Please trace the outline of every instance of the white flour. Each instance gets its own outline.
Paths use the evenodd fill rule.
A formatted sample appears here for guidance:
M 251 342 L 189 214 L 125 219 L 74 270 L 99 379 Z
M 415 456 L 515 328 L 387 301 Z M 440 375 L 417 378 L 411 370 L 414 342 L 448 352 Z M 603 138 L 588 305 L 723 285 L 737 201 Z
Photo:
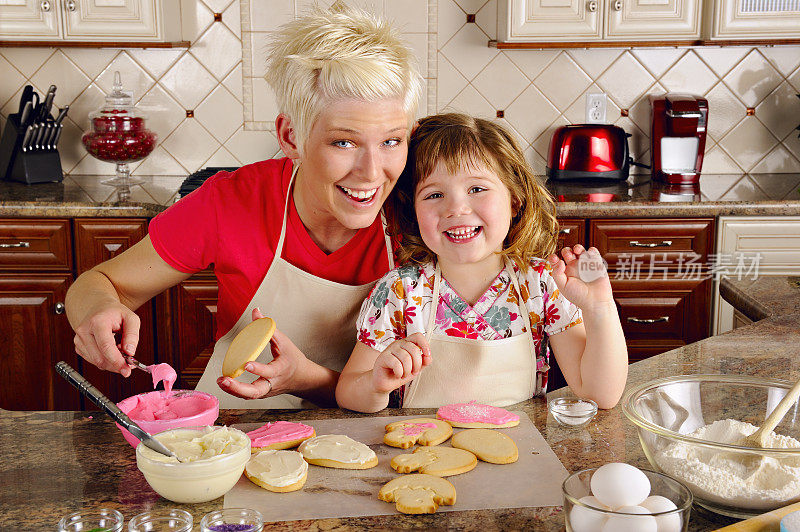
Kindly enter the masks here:
M 655 460 L 664 472 L 686 483 L 697 497 L 728 506 L 755 510 L 768 509 L 791 502 L 800 497 L 800 458 L 782 458 L 764 457 L 761 467 L 757 469 L 749 468 L 734 455 L 684 443 L 675 443 L 655 453 Z M 732 443 L 755 432 L 757 426 L 732 419 L 724 419 L 702 427 L 687 435 L 692 437 L 720 443 Z M 770 432 L 764 447 L 779 448 L 800 448 L 800 440 Z

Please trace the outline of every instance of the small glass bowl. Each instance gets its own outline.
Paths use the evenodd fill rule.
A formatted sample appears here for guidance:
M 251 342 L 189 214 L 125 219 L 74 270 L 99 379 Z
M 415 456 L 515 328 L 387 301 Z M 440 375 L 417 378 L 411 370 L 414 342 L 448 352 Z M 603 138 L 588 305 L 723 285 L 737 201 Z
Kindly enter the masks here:
M 192 532 L 193 520 L 192 516 L 189 512 L 178 509 L 169 509 L 171 510 L 153 511 L 149 511 L 141 513 L 135 516 L 129 521 L 128 528 L 128 532 Z
M 690 490 L 680 482 L 664 474 L 647 470 L 641 470 L 647 477 L 651 484 L 650 496 L 662 496 L 673 502 L 677 508 L 669 511 L 645 515 L 616 512 L 594 507 L 581 502 L 581 498 L 591 495 L 591 477 L 598 468 L 592 468 L 573 473 L 562 484 L 563 507 L 567 532 L 595 532 L 604 528 L 609 520 L 614 519 L 617 525 L 609 528 L 613 530 L 636 530 L 655 529 L 648 523 L 642 521 L 655 518 L 658 531 L 687 532 L 693 498 Z
M 580 427 L 585 425 L 594 418 L 598 411 L 598 406 L 594 401 L 585 399 L 573 398 L 558 398 L 548 401 L 548 409 L 558 423 L 563 426 L 576 427 Z
M 101 530 L 111 532 L 121 532 L 123 528 L 123 516 L 118 510 L 102 508 L 100 509 L 74 512 L 63 517 L 58 524 L 58 532 L 71 532 L 97 530 Z
M 261 532 L 263 527 L 263 517 L 261 513 L 253 509 L 239 508 L 227 508 L 225 509 L 212 512 L 205 515 L 200 522 L 201 532 Z

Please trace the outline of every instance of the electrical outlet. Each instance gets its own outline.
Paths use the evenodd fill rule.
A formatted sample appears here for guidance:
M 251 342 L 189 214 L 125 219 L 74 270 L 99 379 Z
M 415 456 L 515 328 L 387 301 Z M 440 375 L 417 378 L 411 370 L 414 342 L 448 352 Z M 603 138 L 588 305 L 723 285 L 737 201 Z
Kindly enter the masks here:
M 605 123 L 606 119 L 607 101 L 607 96 L 603 93 L 588 93 L 586 99 L 586 107 L 585 118 L 587 123 Z

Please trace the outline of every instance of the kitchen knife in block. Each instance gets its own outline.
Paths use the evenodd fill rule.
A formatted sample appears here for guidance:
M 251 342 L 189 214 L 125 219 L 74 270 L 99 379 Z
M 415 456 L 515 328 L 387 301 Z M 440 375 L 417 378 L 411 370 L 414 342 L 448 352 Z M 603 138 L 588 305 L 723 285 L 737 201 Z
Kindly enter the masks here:
M 137 438 L 146 446 L 159 453 L 168 456 L 177 458 L 175 454 L 142 429 L 123 412 L 109 399 L 64 361 L 60 361 L 55 365 L 56 371 L 83 394 L 104 411 L 113 419 Z

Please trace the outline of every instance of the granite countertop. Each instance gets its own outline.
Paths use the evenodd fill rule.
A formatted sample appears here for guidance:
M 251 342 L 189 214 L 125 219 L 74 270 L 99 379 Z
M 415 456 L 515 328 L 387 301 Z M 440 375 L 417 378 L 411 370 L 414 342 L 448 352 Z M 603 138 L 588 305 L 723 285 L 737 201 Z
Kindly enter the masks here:
M 557 214 L 562 217 L 643 217 L 741 215 L 800 215 L 800 174 L 735 174 L 713 175 L 701 176 L 699 186 L 678 186 L 650 182 L 649 176 L 635 175 L 623 182 L 598 182 L 586 183 L 548 182 L 547 186 L 557 200 Z M 63 182 L 29 185 L 0 181 L 0 216 L 78 217 L 83 216 L 127 216 L 152 217 L 173 203 L 178 198 L 177 191 L 186 176 L 136 176 L 145 182 L 126 190 L 102 184 L 106 176 L 67 175 Z
M 178 507 L 191 512 L 197 522 L 206 513 L 222 507 L 223 498 L 193 506 L 170 503 L 152 492 L 136 466 L 133 450 L 121 437 L 115 426 L 104 414 L 93 412 L 22 412 L 0 411 L 0 530 L 51 530 L 62 515 L 84 508 L 112 507 L 120 510 L 127 519 L 145 510 Z M 797 301 L 800 287 L 786 278 L 769 278 L 769 290 L 760 290 L 730 282 L 731 293 L 744 295 L 775 312 L 759 322 L 630 365 L 628 388 L 653 379 L 682 374 L 752 374 L 792 380 L 800 378 L 800 358 L 796 356 L 796 347 L 800 342 L 800 313 L 796 304 L 777 308 L 773 301 Z M 547 413 L 545 398 L 536 398 L 508 408 L 526 412 L 569 472 L 620 460 L 641 467 L 649 467 L 633 424 L 627 421 L 620 406 L 602 412 L 588 425 L 581 428 L 561 428 Z M 267 528 L 285 530 L 361 530 L 373 528 L 464 529 L 500 529 L 561 531 L 565 526 L 561 507 L 543 507 L 444 512 L 422 516 L 399 515 L 283 522 Z M 361 416 L 345 410 L 319 410 L 295 411 L 227 410 L 220 413 L 219 423 L 230 424 L 276 420 L 307 420 Z M 713 530 L 735 521 L 693 507 L 689 531 Z M 399 410 L 383 410 L 379 415 L 433 414 L 433 409 Z M 548 393 L 547 399 L 570 394 L 567 388 Z

